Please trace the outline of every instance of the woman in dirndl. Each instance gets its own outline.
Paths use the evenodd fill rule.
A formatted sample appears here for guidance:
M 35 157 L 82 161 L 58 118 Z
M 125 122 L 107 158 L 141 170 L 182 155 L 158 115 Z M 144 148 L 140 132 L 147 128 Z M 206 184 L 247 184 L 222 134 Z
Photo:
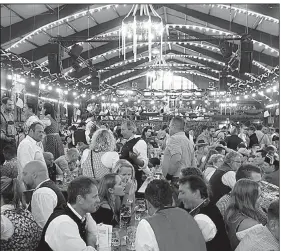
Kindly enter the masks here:
M 42 112 L 45 116 L 42 120 L 45 126 L 45 130 L 46 136 L 44 139 L 43 144 L 45 153 L 46 152 L 50 152 L 54 155 L 54 159 L 56 159 L 61 156 L 64 155 L 64 148 L 63 143 L 59 134 L 59 127 L 58 123 L 55 118 L 55 113 L 53 105 L 49 103 L 44 103 L 43 107 Z

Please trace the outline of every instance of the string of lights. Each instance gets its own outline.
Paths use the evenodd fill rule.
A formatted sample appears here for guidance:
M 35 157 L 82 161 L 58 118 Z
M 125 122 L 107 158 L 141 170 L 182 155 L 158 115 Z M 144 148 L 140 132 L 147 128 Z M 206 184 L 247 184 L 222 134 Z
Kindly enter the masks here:
M 19 47 L 19 45 L 26 42 L 26 40 L 30 39 L 34 36 L 39 34 L 42 32 L 47 31 L 47 30 L 62 24 L 65 22 L 67 22 L 72 21 L 85 16 L 89 13 L 91 14 L 97 12 L 104 11 L 102 10 L 107 10 L 111 8 L 117 8 L 121 6 L 122 6 L 122 5 L 114 4 L 116 5 L 110 4 L 112 5 L 105 5 L 100 7 L 92 8 L 88 10 L 81 11 L 76 13 L 57 20 L 53 22 L 47 24 L 37 29 L 25 36 L 21 39 L 6 49 L 6 51 L 10 51 L 11 49 Z M 123 5 L 124 6 L 126 6 L 126 4 Z
M 230 9 L 236 11 L 236 12 L 245 14 L 251 16 L 255 16 L 257 18 L 262 18 L 266 21 L 269 21 L 274 23 L 279 24 L 279 20 L 275 18 L 265 15 L 252 11 L 241 8 L 235 7 L 232 6 L 234 5 L 229 6 L 231 5 L 217 4 L 203 4 L 203 6 L 208 7 L 210 7 L 209 6 L 218 8 L 223 9 Z

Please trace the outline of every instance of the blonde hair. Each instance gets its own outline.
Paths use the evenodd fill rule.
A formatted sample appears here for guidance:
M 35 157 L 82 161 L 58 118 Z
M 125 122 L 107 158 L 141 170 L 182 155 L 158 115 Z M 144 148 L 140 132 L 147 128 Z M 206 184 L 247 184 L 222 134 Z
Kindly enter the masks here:
M 225 161 L 223 162 L 228 164 L 232 162 L 234 158 L 238 157 L 242 157 L 243 156 L 239 153 L 235 151 L 231 151 L 227 154 L 226 155 L 224 160 Z
M 239 213 L 249 217 L 258 221 L 258 214 L 256 208 L 256 203 L 259 197 L 259 184 L 256 182 L 249 179 L 245 179 L 243 178 L 236 182 L 236 183 L 231 193 L 229 205 L 226 211 L 225 216 L 226 222 L 235 221 L 235 217 Z
M 116 141 L 113 134 L 110 130 L 103 128 L 98 130 L 93 134 L 90 146 L 90 150 L 92 150 L 98 152 L 107 152 L 114 151 L 116 146 Z
M 117 161 L 114 168 L 114 172 L 118 174 L 119 174 L 122 167 L 127 167 L 132 169 L 132 180 L 135 180 L 135 171 L 133 165 L 128 161 L 124 159 L 121 159 Z

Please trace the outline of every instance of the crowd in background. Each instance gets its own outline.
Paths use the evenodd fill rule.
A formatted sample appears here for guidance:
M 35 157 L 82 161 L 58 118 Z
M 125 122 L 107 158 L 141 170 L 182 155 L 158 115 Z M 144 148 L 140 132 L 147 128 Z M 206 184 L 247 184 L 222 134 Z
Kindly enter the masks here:
M 200 135 L 194 135 L 192 128 L 187 128 L 184 119 L 175 117 L 157 132 L 151 127 L 145 127 L 141 133 L 132 120 L 126 120 L 112 128 L 91 119 L 60 130 L 51 104 L 47 103 L 43 105 L 43 117 L 39 119 L 32 105 L 25 104 L 25 115 L 24 134 L 20 139 L 16 139 L 15 127 L 12 115 L 12 103 L 8 97 L 2 100 L 1 111 L 1 250 L 56 250 L 97 250 L 97 224 L 103 223 L 117 227 L 120 223 L 120 211 L 122 206 L 134 203 L 136 197 L 145 199 L 149 217 L 139 222 L 136 234 L 136 250 L 186 250 L 186 246 L 195 251 L 248 251 L 252 250 L 259 251 L 279 250 L 279 179 L 279 129 L 260 125 L 247 127 L 239 124 L 234 124 L 220 128 L 203 126 Z M 147 186 L 143 194 L 138 191 L 147 179 L 161 169 L 161 179 L 153 179 Z M 61 187 L 61 183 L 67 184 L 65 192 Z M 27 191 L 32 191 L 32 195 L 27 199 Z

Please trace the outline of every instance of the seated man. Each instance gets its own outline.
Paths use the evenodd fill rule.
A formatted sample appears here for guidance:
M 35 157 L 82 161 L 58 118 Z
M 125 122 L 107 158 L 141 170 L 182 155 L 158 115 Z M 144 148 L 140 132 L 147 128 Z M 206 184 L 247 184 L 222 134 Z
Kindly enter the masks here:
M 3 150 L 3 153 L 5 161 L 3 165 L 3 166 L 0 167 L 0 170 L 1 176 L 5 176 L 13 179 L 18 177 L 18 169 L 17 154 L 17 150 L 15 146 L 11 145 L 6 145 Z
M 279 217 L 280 219 L 279 212 L 280 212 L 279 205 L 279 199 L 270 204 L 267 215 L 268 215 L 268 222 L 266 226 L 260 224 L 256 227 L 247 233 L 247 234 L 241 241 L 235 250 L 236 251 L 275 251 L 280 250 L 279 240 L 280 234 L 280 222 Z
M 194 219 L 183 209 L 171 207 L 173 202 L 171 189 L 169 183 L 163 180 L 153 180 L 148 185 L 145 191 L 145 197 L 150 217 L 146 219 L 142 219 L 138 225 L 136 235 L 136 251 L 150 250 L 159 251 L 166 250 L 170 251 L 174 250 L 179 251 L 186 251 L 187 249 L 194 251 L 206 251 L 206 245 L 200 229 Z
M 204 180 L 198 176 L 187 176 L 180 179 L 179 184 L 179 199 L 184 203 L 184 207 L 191 215 L 195 217 L 203 214 L 209 217 L 210 223 L 206 222 L 206 225 L 215 225 L 215 231 L 210 226 L 210 230 L 215 233 L 209 239 L 206 243 L 207 251 L 216 251 L 220 250 L 229 251 L 231 250 L 230 243 L 226 231 L 224 222 L 219 210 L 216 206 L 210 203 L 208 191 L 207 186 Z
M 78 171 L 77 164 L 77 162 L 79 158 L 79 152 L 76 148 L 72 148 L 67 151 L 66 155 L 63 155 L 58 158 L 55 160 L 55 164 L 57 164 L 60 169 L 64 172 L 69 172 Z
M 43 155 L 48 169 L 49 177 L 53 182 L 56 182 L 56 175 L 63 175 L 63 173 L 61 169 L 54 163 L 54 157 L 52 153 L 50 152 L 44 152 Z
M 210 198 L 211 202 L 215 204 L 222 196 L 230 192 L 234 186 L 236 182 L 235 177 L 235 173 L 242 163 L 241 154 L 234 151 L 230 151 L 225 157 L 223 165 L 216 170 L 210 179 L 209 182 L 212 192 L 212 196 L 210 196 Z
M 97 209 L 100 202 L 98 194 L 98 191 L 95 180 L 89 177 L 81 176 L 71 181 L 68 187 L 68 203 L 64 208 L 56 211 L 50 216 L 43 230 L 41 240 L 37 249 L 37 251 L 44 251 L 48 250 L 57 251 L 76 251 L 80 250 L 91 251 L 96 251 L 95 247 L 97 239 L 97 227 L 95 222 L 89 213 L 94 213 Z
M 49 179 L 48 171 L 46 164 L 41 161 L 32 161 L 27 163 L 23 170 L 22 177 L 23 182 L 28 190 L 34 189 L 29 207 L 29 209 L 34 217 L 38 225 L 43 228 L 49 217 L 53 212 L 57 208 L 59 208 L 66 204 L 65 198 L 59 188 L 55 184 L 54 182 Z

